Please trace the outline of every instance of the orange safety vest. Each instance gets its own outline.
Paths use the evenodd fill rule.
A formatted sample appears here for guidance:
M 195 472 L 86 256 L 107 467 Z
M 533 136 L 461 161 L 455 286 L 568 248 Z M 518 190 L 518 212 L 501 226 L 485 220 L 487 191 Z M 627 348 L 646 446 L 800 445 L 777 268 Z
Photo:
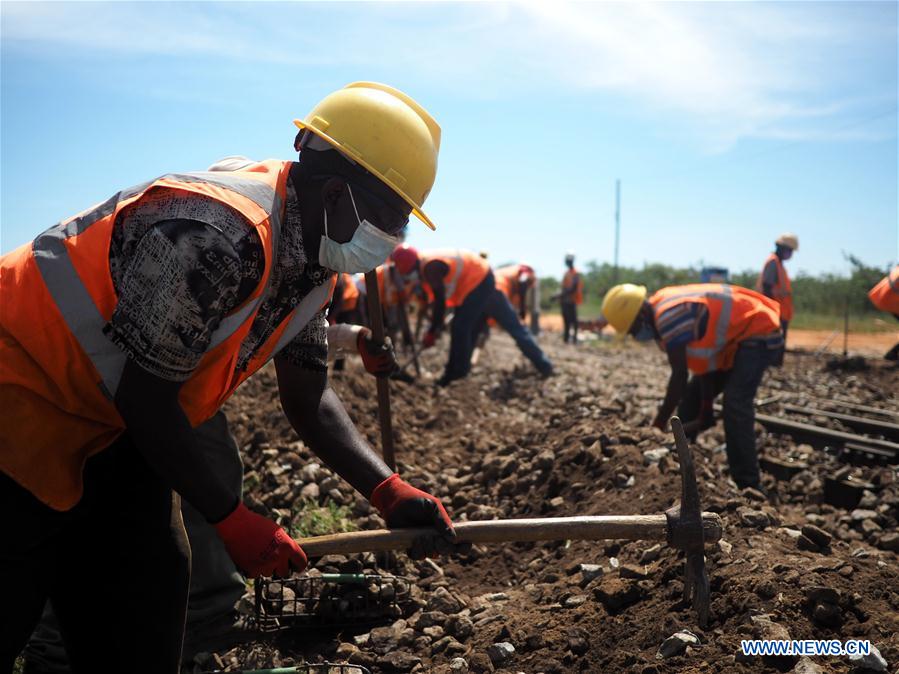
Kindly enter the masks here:
M 110 445 L 126 428 L 113 402 L 127 356 L 102 333 L 118 302 L 109 268 L 108 253 L 117 215 L 153 188 L 167 188 L 204 195 L 221 201 L 240 213 L 257 232 L 265 250 L 264 274 L 250 298 L 223 319 L 197 368 L 179 390 L 179 403 L 194 427 L 211 417 L 240 384 L 284 347 L 330 299 L 335 279 L 313 289 L 257 351 L 244 371 L 234 371 L 241 344 L 249 331 L 267 289 L 281 227 L 290 162 L 271 160 L 250 165 L 239 171 L 169 174 L 113 195 L 110 199 L 45 231 L 33 241 L 0 258 L 0 415 L 0 469 L 45 503 L 58 510 L 68 510 L 78 502 L 83 491 L 82 470 L 86 459 Z
M 766 260 L 762 270 L 757 280 L 756 289 L 758 293 L 763 293 L 763 280 L 764 270 L 772 260 L 775 262 L 777 270 L 777 282 L 772 289 L 775 301 L 779 302 L 781 310 L 781 319 L 785 321 L 791 320 L 794 314 L 791 283 L 790 279 L 782 263 L 782 261 L 775 253 L 771 253 Z
M 481 283 L 490 271 L 489 263 L 477 254 L 472 252 L 461 250 L 443 250 L 419 254 L 422 270 L 430 261 L 438 260 L 449 266 L 449 272 L 444 280 L 446 300 L 446 307 L 457 307 L 461 305 L 469 294 L 473 290 Z M 421 281 L 431 303 L 434 299 L 433 290 L 423 276 Z
M 704 304 L 708 311 L 708 322 L 705 333 L 701 338 L 687 344 L 687 363 L 689 371 L 700 375 L 715 371 L 731 370 L 739 343 L 749 339 L 781 333 L 779 306 L 777 302 L 757 292 L 737 286 L 708 283 L 666 287 L 653 294 L 649 299 L 656 320 L 667 310 L 687 302 Z
M 883 311 L 899 315 L 899 264 L 891 270 L 889 274 L 885 277 L 869 291 L 868 296 L 875 307 Z
M 340 282 L 342 283 L 341 304 L 341 312 L 356 310 L 360 295 L 360 291 L 356 285 L 354 277 L 350 274 L 344 272 L 340 274 Z
M 575 287 L 575 279 L 577 279 L 577 284 L 574 296 L 574 303 L 579 306 L 583 301 L 583 278 L 576 269 L 569 269 L 564 275 L 562 283 L 562 288 L 567 291 Z
M 517 308 L 520 301 L 520 294 L 521 286 L 519 279 L 522 273 L 529 273 L 533 275 L 534 271 L 530 266 L 523 264 L 514 264 L 495 269 L 494 273 L 497 289 L 501 291 L 509 300 L 512 305 Z

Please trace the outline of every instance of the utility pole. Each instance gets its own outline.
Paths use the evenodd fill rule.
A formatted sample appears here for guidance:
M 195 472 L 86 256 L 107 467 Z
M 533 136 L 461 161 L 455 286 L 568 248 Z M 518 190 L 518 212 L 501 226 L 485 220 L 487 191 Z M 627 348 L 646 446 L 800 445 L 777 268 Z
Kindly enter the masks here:
M 620 226 L 620 179 L 616 179 L 616 198 L 615 221 L 615 233 L 614 256 L 614 270 L 613 274 L 614 282 L 617 283 L 619 275 L 619 248 Z

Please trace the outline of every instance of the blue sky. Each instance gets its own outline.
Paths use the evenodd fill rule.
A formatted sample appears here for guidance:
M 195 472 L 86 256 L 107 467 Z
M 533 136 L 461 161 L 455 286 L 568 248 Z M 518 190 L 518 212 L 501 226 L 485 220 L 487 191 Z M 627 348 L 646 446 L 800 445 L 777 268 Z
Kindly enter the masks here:
M 292 159 L 293 117 L 302 116 L 324 95 L 355 79 L 383 81 L 406 91 L 429 109 L 444 129 L 438 178 L 425 208 L 439 226 L 436 234 L 413 224 L 410 242 L 422 248 L 451 246 L 489 250 L 494 261 L 529 260 L 541 274 L 559 275 L 565 249 L 574 249 L 582 260 L 612 261 L 615 179 L 622 179 L 622 265 L 711 263 L 737 269 L 759 267 L 779 232 L 796 231 L 802 242 L 791 271 L 845 273 L 844 250 L 884 267 L 899 258 L 897 186 L 897 3 L 886 3 L 500 3 L 44 3 L 3 1 L 2 11 L 2 176 L 0 180 L 0 250 L 7 252 L 56 222 L 127 186 L 169 171 L 201 170 L 225 154 Z

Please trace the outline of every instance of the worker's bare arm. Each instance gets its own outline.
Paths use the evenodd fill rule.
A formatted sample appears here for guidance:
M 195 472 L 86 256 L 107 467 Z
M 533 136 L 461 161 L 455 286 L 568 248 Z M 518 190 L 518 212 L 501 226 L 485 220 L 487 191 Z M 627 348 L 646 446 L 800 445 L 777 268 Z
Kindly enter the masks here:
M 671 372 L 668 383 L 665 397 L 658 411 L 654 425 L 662 428 L 671 416 L 685 393 L 688 380 L 686 345 L 681 345 L 668 349 L 667 353 Z
M 235 495 L 210 467 L 203 454 L 195 449 L 194 432 L 177 399 L 182 383 L 162 379 L 146 371 L 130 359 L 125 365 L 115 399 L 116 406 L 136 447 L 150 466 L 182 496 L 211 522 L 218 522 L 232 512 L 239 502 L 239 495 Z
M 305 369 L 277 357 L 275 361 L 281 404 L 286 416 L 295 430 L 314 453 L 368 499 L 375 487 L 389 477 L 393 473 L 359 433 L 336 394 L 328 385 L 326 373 Z
M 439 260 L 431 260 L 424 267 L 422 271 L 424 280 L 430 285 L 434 295 L 434 299 L 432 307 L 432 322 L 429 331 L 436 334 L 442 330 L 444 321 L 446 302 L 446 291 L 444 279 L 449 272 L 449 268 L 446 264 Z

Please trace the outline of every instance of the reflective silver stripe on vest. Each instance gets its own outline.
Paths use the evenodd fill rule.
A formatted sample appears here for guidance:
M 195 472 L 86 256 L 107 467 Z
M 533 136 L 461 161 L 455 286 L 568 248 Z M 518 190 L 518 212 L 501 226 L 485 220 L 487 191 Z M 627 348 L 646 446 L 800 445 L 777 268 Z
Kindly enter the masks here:
M 720 300 L 722 303 L 715 328 L 715 341 L 713 346 L 704 348 L 692 347 L 687 346 L 687 355 L 696 358 L 707 359 L 709 364 L 708 372 L 714 371 L 718 368 L 714 358 L 725 348 L 727 341 L 727 332 L 731 321 L 733 306 L 733 300 L 730 287 L 724 284 L 722 292 L 713 292 L 705 293 L 706 297 Z
M 455 270 L 451 280 L 445 285 L 446 289 L 445 296 L 447 300 L 454 295 L 458 282 L 463 270 L 464 264 L 464 259 L 458 250 L 454 256 L 455 262 Z
M 272 358 L 292 340 L 309 322 L 318 312 L 327 299 L 331 287 L 329 281 L 315 287 L 300 303 L 295 309 L 288 325 L 280 337 L 269 357 Z
M 207 351 L 221 344 L 234 334 L 249 316 L 256 312 L 266 296 L 273 276 L 270 270 L 265 285 L 256 298 L 245 303 L 245 305 L 223 319 L 217 329 L 212 333 Z M 280 235 L 282 205 L 280 196 L 273 192 L 273 200 L 270 213 L 270 217 L 272 237 L 271 247 L 272 253 L 272 265 L 276 264 L 278 246 Z
M 62 221 L 36 237 L 32 245 L 32 252 L 38 269 L 68 328 L 101 376 L 104 393 L 112 400 L 115 395 L 127 356 L 102 333 L 106 322 L 83 283 L 69 255 L 65 242 L 67 238 L 81 234 L 98 221 L 112 214 L 120 202 L 141 194 L 153 184 L 154 180 L 120 191 L 101 204 L 67 221 Z M 266 210 L 271 218 L 272 228 L 273 260 L 280 229 L 280 200 L 271 187 L 259 181 L 214 173 L 196 173 L 192 174 L 171 174 L 163 177 L 184 182 L 209 182 L 241 194 Z M 212 336 L 213 340 L 207 350 L 227 339 L 256 308 L 264 295 L 264 290 L 256 300 L 225 318 Z
M 275 191 L 267 184 L 259 180 L 243 178 L 230 175 L 225 172 L 215 171 L 217 172 L 193 172 L 182 174 L 168 174 L 160 178 L 189 183 L 210 183 L 233 191 L 251 200 L 270 214 L 275 197 Z
M 730 286 L 723 284 L 719 286 L 720 290 L 698 293 L 694 291 L 689 291 L 670 296 L 661 301 L 656 309 L 656 315 L 660 314 L 669 303 L 688 297 L 696 297 L 699 293 L 708 298 L 721 300 L 722 304 L 715 328 L 715 341 L 713 347 L 692 347 L 688 346 L 686 350 L 689 357 L 707 359 L 710 365 L 709 372 L 714 371 L 718 368 L 713 358 L 726 346 L 728 328 L 731 320 L 733 305 L 733 299 Z

